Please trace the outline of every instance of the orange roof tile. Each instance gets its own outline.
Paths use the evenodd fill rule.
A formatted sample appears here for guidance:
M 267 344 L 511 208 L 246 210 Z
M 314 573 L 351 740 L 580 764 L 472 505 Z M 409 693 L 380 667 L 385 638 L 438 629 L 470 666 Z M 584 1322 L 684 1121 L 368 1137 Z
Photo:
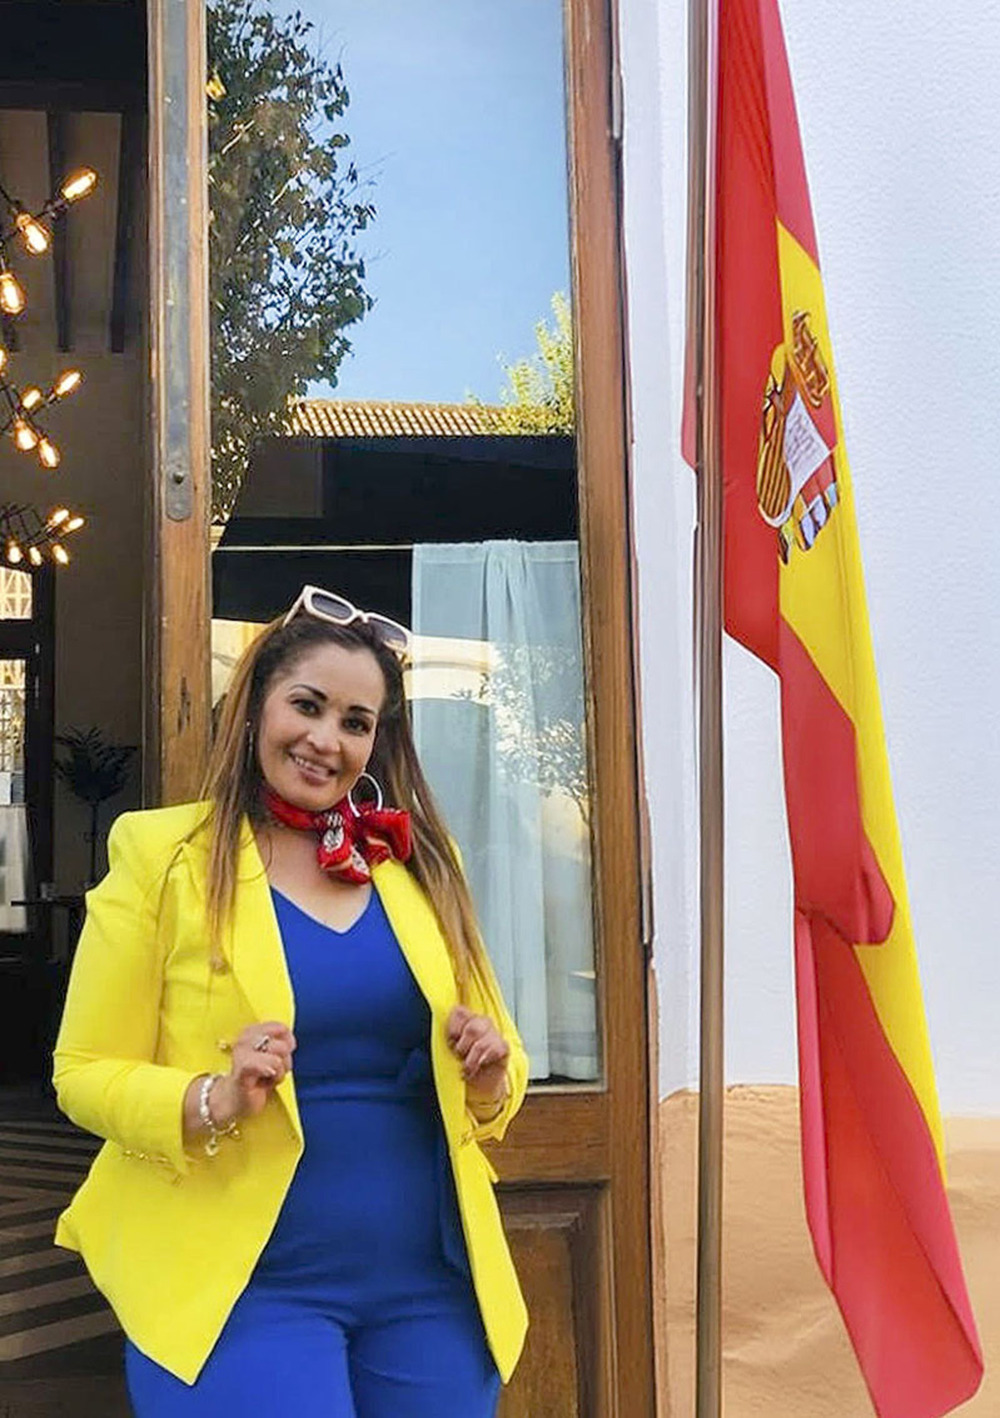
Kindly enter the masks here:
M 292 403 L 289 433 L 331 437 L 442 436 L 481 436 L 496 432 L 495 411 L 491 406 L 467 404 L 417 403 L 321 399 L 298 399 Z

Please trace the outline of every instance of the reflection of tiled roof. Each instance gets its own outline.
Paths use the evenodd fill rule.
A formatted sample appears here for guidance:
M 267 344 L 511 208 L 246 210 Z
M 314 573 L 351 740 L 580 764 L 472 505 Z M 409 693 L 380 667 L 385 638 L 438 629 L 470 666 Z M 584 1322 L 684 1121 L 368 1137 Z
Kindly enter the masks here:
M 332 437 L 436 436 L 481 436 L 495 432 L 494 409 L 471 404 L 454 404 L 302 399 L 293 404 L 290 425 L 290 433 Z

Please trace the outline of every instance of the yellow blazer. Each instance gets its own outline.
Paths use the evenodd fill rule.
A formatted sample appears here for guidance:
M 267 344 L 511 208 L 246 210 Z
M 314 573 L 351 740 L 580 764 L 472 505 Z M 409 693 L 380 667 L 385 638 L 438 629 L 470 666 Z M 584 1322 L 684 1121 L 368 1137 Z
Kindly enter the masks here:
M 149 1357 L 188 1383 L 194 1383 L 269 1237 L 305 1146 L 291 1074 L 259 1116 L 241 1123 L 241 1140 L 224 1140 L 215 1158 L 206 1157 L 200 1144 L 184 1149 L 181 1102 L 193 1076 L 230 1068 L 225 1046 L 253 1021 L 275 1019 L 294 1027 L 295 1003 L 264 867 L 248 827 L 241 846 L 234 914 L 224 938 L 222 967 L 211 970 L 204 923 L 208 833 L 184 841 L 206 809 L 201 803 L 119 816 L 109 838 L 110 874 L 90 893 L 55 1053 L 54 1079 L 60 1107 L 78 1125 L 106 1139 L 85 1182 L 57 1223 L 56 1244 L 81 1252 L 96 1286 L 107 1296 L 129 1338 Z M 431 1009 L 431 1059 L 475 1289 L 490 1347 L 504 1382 L 510 1378 L 523 1345 L 528 1318 L 492 1189 L 496 1177 L 478 1142 L 501 1137 L 524 1097 L 528 1072 L 526 1056 L 508 1012 L 473 993 L 468 1003 L 478 1012 L 491 1013 L 510 1046 L 510 1096 L 499 1117 L 479 1125 L 468 1110 L 460 1064 L 446 1043 L 445 1022 L 458 997 L 451 960 L 431 904 L 406 867 L 390 860 L 375 868 L 372 879 L 410 968 Z

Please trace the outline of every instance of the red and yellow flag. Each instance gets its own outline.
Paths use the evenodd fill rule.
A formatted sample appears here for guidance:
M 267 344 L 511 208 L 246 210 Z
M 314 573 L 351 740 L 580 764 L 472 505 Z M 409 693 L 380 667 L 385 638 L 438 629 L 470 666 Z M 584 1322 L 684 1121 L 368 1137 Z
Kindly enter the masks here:
M 838 1302 L 880 1418 L 935 1418 L 971 1396 L 981 1380 L 982 1359 L 945 1192 L 940 1123 L 887 759 L 856 523 L 816 241 L 777 0 L 718 0 L 716 263 L 717 351 L 724 492 L 724 600 L 727 631 L 773 668 L 780 678 L 785 786 L 794 871 L 796 968 L 803 1160 L 808 1218 L 819 1264 Z M 685 453 L 691 458 L 691 404 L 686 410 Z

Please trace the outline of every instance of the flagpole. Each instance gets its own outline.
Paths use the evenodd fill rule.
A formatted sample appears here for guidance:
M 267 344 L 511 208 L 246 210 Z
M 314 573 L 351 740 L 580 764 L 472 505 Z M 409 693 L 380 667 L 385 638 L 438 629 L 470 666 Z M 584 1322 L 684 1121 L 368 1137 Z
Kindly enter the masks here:
M 697 1290 L 696 1313 L 696 1418 L 722 1418 L 722 1209 L 724 1066 L 724 820 L 722 704 L 722 491 L 716 337 L 715 191 L 718 23 L 719 0 L 689 0 L 689 145 L 688 328 L 695 342 L 693 353 L 697 384 L 697 532 L 696 587 L 701 936 Z

